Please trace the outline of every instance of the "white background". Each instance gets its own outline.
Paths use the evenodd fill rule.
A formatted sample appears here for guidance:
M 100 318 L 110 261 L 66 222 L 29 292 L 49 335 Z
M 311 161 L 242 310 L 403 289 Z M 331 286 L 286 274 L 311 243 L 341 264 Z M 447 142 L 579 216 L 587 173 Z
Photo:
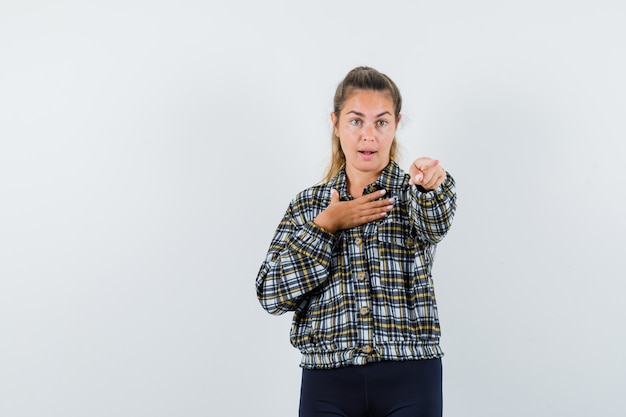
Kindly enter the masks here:
M 337 83 L 355 65 L 370 65 L 390 75 L 405 97 L 404 118 L 398 133 L 405 167 L 417 156 L 437 157 L 458 181 L 458 211 L 452 230 L 439 247 L 435 278 L 443 330 L 445 416 L 622 416 L 626 407 L 623 390 L 626 385 L 624 282 L 626 91 L 626 7 L 622 1 L 316 1 L 31 1 L 0 1 L 0 415 L 60 417 L 211 416 L 296 416 L 300 383 L 299 354 L 289 344 L 290 317 L 266 315 L 255 300 L 254 281 L 274 230 L 293 195 L 321 179 L 329 156 L 331 98 Z

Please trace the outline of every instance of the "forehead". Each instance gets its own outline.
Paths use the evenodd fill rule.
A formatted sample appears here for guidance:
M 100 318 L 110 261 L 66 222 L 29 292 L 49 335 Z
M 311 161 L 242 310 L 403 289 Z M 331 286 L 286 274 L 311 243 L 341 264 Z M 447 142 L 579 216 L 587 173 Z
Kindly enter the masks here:
M 388 91 L 380 91 L 355 89 L 347 96 L 342 109 L 342 113 L 345 113 L 356 110 L 370 110 L 373 112 L 379 113 L 386 110 L 392 114 L 394 113 L 393 101 L 391 95 Z

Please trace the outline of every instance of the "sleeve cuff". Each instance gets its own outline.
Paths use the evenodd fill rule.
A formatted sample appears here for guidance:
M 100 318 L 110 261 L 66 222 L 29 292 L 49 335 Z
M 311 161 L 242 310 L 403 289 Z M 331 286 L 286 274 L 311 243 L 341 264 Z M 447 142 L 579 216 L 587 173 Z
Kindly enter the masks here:
M 334 239 L 334 235 L 316 225 L 312 221 L 305 224 L 295 233 L 289 238 L 288 243 L 294 251 L 315 259 L 322 264 L 326 265 L 330 264 L 332 246 Z

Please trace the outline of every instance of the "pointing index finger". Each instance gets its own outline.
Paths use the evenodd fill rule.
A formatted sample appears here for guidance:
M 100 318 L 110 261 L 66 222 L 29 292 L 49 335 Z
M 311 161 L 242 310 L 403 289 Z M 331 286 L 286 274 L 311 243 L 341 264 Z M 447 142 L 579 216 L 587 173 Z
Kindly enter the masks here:
M 421 171 L 422 171 L 428 168 L 437 166 L 439 164 L 439 160 L 435 159 L 425 159 L 427 160 L 420 161 L 416 161 L 415 166 Z

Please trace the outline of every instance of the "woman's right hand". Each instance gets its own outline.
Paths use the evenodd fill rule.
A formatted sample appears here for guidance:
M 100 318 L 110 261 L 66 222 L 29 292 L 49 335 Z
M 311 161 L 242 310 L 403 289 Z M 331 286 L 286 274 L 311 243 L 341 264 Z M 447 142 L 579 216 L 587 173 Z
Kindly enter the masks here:
M 327 208 L 313 220 L 316 225 L 333 234 L 340 230 L 344 230 L 383 218 L 391 211 L 395 202 L 394 198 L 376 200 L 385 195 L 386 190 L 380 190 L 349 201 L 340 201 L 338 192 L 333 188 L 331 191 L 331 201 Z

